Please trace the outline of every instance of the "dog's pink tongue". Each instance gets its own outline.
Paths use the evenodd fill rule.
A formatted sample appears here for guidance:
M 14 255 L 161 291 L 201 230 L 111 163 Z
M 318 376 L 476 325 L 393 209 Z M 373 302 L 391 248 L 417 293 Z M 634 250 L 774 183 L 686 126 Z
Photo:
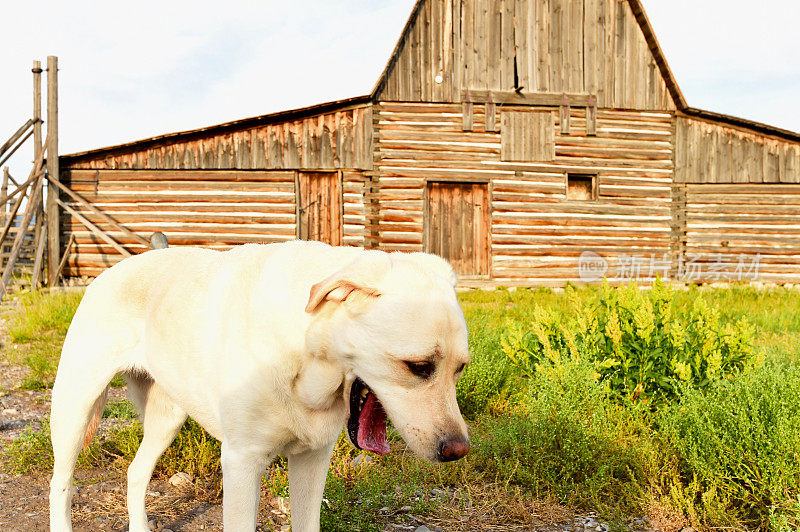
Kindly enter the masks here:
M 390 451 L 386 437 L 386 415 L 382 406 L 373 393 L 369 393 L 359 416 L 358 443 L 362 449 L 373 451 L 381 455 L 387 455 Z

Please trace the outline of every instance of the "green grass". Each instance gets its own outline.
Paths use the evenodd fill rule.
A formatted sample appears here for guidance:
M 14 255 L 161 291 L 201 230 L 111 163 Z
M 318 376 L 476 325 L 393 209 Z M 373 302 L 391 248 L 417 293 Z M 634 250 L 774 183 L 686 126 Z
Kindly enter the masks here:
M 657 408 L 634 401 L 621 401 L 590 361 L 570 356 L 543 371 L 525 372 L 510 362 L 500 343 L 512 325 L 527 328 L 537 320 L 536 305 L 562 317 L 563 327 L 573 327 L 575 307 L 597 299 L 599 287 L 574 291 L 526 290 L 473 291 L 459 295 L 469 327 L 472 361 L 457 387 L 459 402 L 471 428 L 472 451 L 464 460 L 443 466 L 428 464 L 408 453 L 395 433 L 390 436 L 394 453 L 354 468 L 352 461 L 358 452 L 342 436 L 333 454 L 322 512 L 323 530 L 376 531 L 410 505 L 412 514 L 455 520 L 466 515 L 495 526 L 529 522 L 532 497 L 567 507 L 595 509 L 617 524 L 634 515 L 672 516 L 659 524 L 664 527 L 691 525 L 700 531 L 718 528 L 789 530 L 800 525 L 800 345 L 800 290 L 739 288 L 722 289 L 691 288 L 671 295 L 673 310 L 690 309 L 700 296 L 719 313 L 721 327 L 743 318 L 752 326 L 755 357 L 744 368 L 697 388 L 687 384 Z M 79 297 L 72 294 L 23 298 L 11 321 L 20 361 L 32 368 L 31 387 L 51 383 L 59 346 Z M 219 443 L 190 420 L 157 465 L 157 476 L 183 471 L 212 483 L 219 483 Z M 125 468 L 135 454 L 142 431 L 130 402 L 108 403 L 105 416 L 131 421 L 94 444 L 81 457 L 81 464 Z M 28 430 L 4 452 L 4 467 L 20 474 L 51 466 L 47 422 L 41 431 Z M 264 480 L 275 495 L 289 496 L 285 459 L 277 460 Z M 430 496 L 433 488 L 460 492 L 460 498 L 442 500 Z
M 15 301 L 16 307 L 8 320 L 8 330 L 11 340 L 18 344 L 32 342 L 40 338 L 42 334 L 51 335 L 62 340 L 66 333 L 73 317 L 83 296 L 83 291 L 55 291 L 51 292 L 35 291 L 22 294 Z
M 104 409 L 103 418 L 113 418 L 129 420 L 137 418 L 137 411 L 134 405 L 130 401 L 122 400 L 123 401 L 109 402 L 107 403 Z
M 41 291 L 20 294 L 15 301 L 14 309 L 7 318 L 9 338 L 18 346 L 9 357 L 12 362 L 26 365 L 31 371 L 22 384 L 22 389 L 37 390 L 50 388 L 53 383 L 64 338 L 83 295 L 83 291 L 55 291 L 48 293 Z

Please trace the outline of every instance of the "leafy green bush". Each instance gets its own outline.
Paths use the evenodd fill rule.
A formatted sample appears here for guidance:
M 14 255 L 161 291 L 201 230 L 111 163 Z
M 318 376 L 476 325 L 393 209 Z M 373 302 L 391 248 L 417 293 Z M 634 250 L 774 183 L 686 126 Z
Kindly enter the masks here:
M 642 488 L 637 483 L 646 478 L 653 452 L 647 436 L 647 429 L 631 411 L 608 399 L 608 383 L 597 383 L 593 366 L 585 361 L 567 360 L 555 370 L 533 374 L 524 407 L 513 413 L 480 421 L 474 429 L 473 450 L 468 459 L 500 482 L 520 484 L 532 490 L 536 497 L 555 496 L 563 503 L 603 507 L 613 500 L 613 505 L 635 508 Z
M 572 311 L 567 313 L 555 312 L 536 305 L 530 323 L 523 328 L 516 322 L 510 323 L 501 343 L 503 354 L 524 374 L 530 376 L 570 359 L 582 359 L 591 361 L 598 376 L 609 383 L 611 390 L 619 399 L 662 402 L 676 397 L 679 389 L 686 384 L 702 388 L 743 368 L 753 354 L 751 343 L 752 329 L 745 321 L 723 322 L 718 309 L 712 307 L 700 296 L 688 307 L 677 307 L 672 303 L 676 292 L 659 281 L 648 291 L 639 290 L 635 285 L 621 288 L 612 288 L 606 285 L 593 297 L 581 299 L 573 289 L 568 288 L 567 296 L 572 302 Z
M 800 364 L 768 364 L 743 373 L 736 378 L 712 383 L 705 393 L 687 387 L 680 399 L 680 403 L 667 408 L 660 416 L 660 432 L 681 458 L 686 486 L 683 503 L 687 512 L 709 524 L 747 525 L 768 527 L 772 520 L 800 528 Z

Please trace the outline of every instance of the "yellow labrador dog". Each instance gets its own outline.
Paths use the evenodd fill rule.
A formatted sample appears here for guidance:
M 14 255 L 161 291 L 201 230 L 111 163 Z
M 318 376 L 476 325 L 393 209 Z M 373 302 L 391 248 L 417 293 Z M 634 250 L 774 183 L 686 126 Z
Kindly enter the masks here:
M 455 274 L 445 260 L 422 253 L 389 253 L 306 242 L 292 242 L 283 244 L 247 245 L 223 252 L 192 248 L 168 248 L 129 258 L 100 275 L 87 290 L 66 337 L 53 391 L 51 426 L 55 462 L 50 493 L 51 531 L 71 531 L 71 489 L 75 462 L 84 442 L 88 443 L 101 417 L 108 383 L 119 373 L 126 375 L 130 394 L 143 418 L 144 438 L 128 472 L 127 500 L 131 532 L 148 532 L 144 495 L 155 464 L 189 414 L 222 443 L 224 529 L 233 532 L 256 529 L 261 475 L 277 454 L 288 455 L 293 531 L 319 531 L 319 511 L 332 448 L 344 425 L 354 446 L 383 454 L 390 452 L 386 437 L 386 415 L 413 451 L 427 460 L 445 462 L 463 457 L 469 450 L 467 429 L 456 402 L 455 384 L 469 358 L 466 325 L 454 292 Z

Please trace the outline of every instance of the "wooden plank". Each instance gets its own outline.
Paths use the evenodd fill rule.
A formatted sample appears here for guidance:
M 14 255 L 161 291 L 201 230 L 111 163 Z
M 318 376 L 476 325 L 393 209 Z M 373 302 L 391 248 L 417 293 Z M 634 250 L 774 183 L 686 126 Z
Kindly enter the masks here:
M 589 105 L 591 94 L 559 93 L 526 93 L 520 94 L 513 91 L 503 91 L 471 90 L 462 92 L 462 102 L 469 96 L 469 101 L 477 103 L 487 103 L 490 101 L 500 105 L 516 105 L 557 107 L 562 105 L 565 95 L 570 106 L 577 107 L 584 107 Z
M 613 52 L 614 66 L 612 78 L 614 86 L 613 106 L 617 108 L 625 108 L 625 99 L 628 82 L 627 77 L 627 30 L 626 17 L 629 9 L 626 3 L 614 0 L 615 7 L 614 34 L 614 48 Z
M 46 224 L 38 224 L 38 230 L 35 237 L 35 254 L 31 285 L 33 289 L 38 289 L 43 268 L 43 262 L 46 239 Z
M 468 90 L 477 88 L 477 79 L 475 70 L 478 63 L 477 58 L 475 24 L 474 20 L 475 16 L 475 3 L 471 0 L 462 0 L 462 24 L 461 22 L 463 45 L 463 66 L 464 80 L 462 90 Z
M 560 125 L 560 134 L 566 136 L 570 135 L 570 113 L 571 113 L 569 97 L 565 94 L 562 97 L 562 101 L 559 109 L 560 111 L 559 119 Z
M 524 0 L 516 0 L 512 5 L 511 0 L 506 0 L 510 10 L 513 4 L 514 15 L 514 20 L 512 28 L 513 34 L 509 39 L 513 39 L 514 46 L 512 58 L 516 63 L 517 76 L 519 88 L 527 88 L 527 92 L 533 92 L 533 82 L 531 74 L 529 70 L 530 64 L 528 57 L 531 52 L 530 30 L 527 28 L 528 16 L 528 12 L 532 7 L 528 1 Z M 503 87 L 504 89 L 515 88 L 512 79 L 512 83 Z
M 473 0 L 476 5 L 475 17 L 474 21 L 475 25 L 476 60 L 475 67 L 475 84 L 478 89 L 489 89 L 488 78 L 489 52 L 489 33 L 488 35 L 489 4 L 491 0 Z M 492 58 L 495 62 L 497 58 Z
M 76 238 L 75 234 L 71 234 L 70 238 L 68 242 L 63 255 L 55 271 L 55 283 L 57 283 L 59 277 L 61 276 L 68 259 L 70 255 L 70 250 L 75 243 L 76 242 Z
M 586 134 L 589 136 L 597 136 L 597 105 L 596 98 L 594 95 L 590 95 L 589 104 L 586 108 Z
M 3 178 L 2 187 L 0 187 L 0 204 L 3 204 L 0 207 L 0 223 L 5 224 L 6 220 L 6 216 L 8 211 L 8 183 L 10 179 L 10 176 L 8 167 L 3 167 Z
M 452 83 L 451 92 L 449 97 L 450 101 L 456 101 L 464 85 L 464 69 L 463 67 L 464 45 L 462 33 L 462 5 L 464 0 L 446 0 L 452 3 L 452 16 L 453 22 L 452 45 L 453 68 L 452 69 Z M 444 75 L 448 75 L 447 69 Z
M 598 94 L 598 79 L 600 58 L 598 56 L 598 40 L 601 30 L 598 24 L 598 3 L 605 0 L 585 0 L 584 11 L 585 26 L 583 30 L 583 45 L 584 49 L 582 66 L 584 73 L 584 85 L 578 90 L 594 94 Z
M 469 101 L 469 95 L 467 95 L 467 100 L 462 103 L 462 131 L 474 131 L 473 114 L 473 103 Z
M 487 55 L 486 59 L 487 69 L 487 88 L 496 89 L 504 88 L 501 76 L 501 65 L 503 60 L 502 51 L 502 28 L 503 0 L 487 0 L 487 15 L 486 19 L 487 29 Z
M 584 73 L 584 26 L 585 22 L 584 11 L 584 1 L 577 2 L 571 0 L 566 7 L 565 11 L 566 19 L 565 32 L 563 36 L 564 40 L 564 46 L 567 52 L 565 55 L 568 63 L 568 76 L 566 88 L 561 90 L 568 92 L 579 92 L 585 90 Z
M 550 0 L 550 22 L 549 45 L 550 54 L 552 58 L 550 67 L 550 75 L 551 85 L 550 90 L 563 93 L 568 91 L 565 81 L 565 73 L 568 72 L 569 66 L 566 62 L 564 46 L 565 20 L 565 4 L 571 0 Z
M 535 3 L 536 16 L 535 17 L 535 42 L 533 47 L 536 58 L 536 88 L 538 92 L 555 92 L 551 69 L 552 61 L 550 41 L 550 23 L 551 19 L 550 14 L 551 9 L 550 4 L 551 0 L 540 0 Z
M 2 157 L 15 143 L 33 127 L 34 123 L 34 119 L 29 119 L 4 143 L 0 147 L 0 157 Z
M 94 235 L 103 240 L 113 247 L 122 255 L 126 257 L 133 255 L 129 252 L 106 233 L 102 231 L 95 225 L 67 204 L 58 199 L 57 200 L 58 205 L 70 214 L 76 218 L 91 231 Z
M 500 83 L 498 87 L 492 87 L 501 90 L 509 90 L 514 88 L 514 61 L 516 52 L 515 43 L 515 0 L 501 0 L 501 20 L 500 51 Z
M 497 132 L 496 117 L 496 105 L 492 102 L 490 102 L 485 104 L 484 114 L 485 118 L 485 131 L 490 132 Z

